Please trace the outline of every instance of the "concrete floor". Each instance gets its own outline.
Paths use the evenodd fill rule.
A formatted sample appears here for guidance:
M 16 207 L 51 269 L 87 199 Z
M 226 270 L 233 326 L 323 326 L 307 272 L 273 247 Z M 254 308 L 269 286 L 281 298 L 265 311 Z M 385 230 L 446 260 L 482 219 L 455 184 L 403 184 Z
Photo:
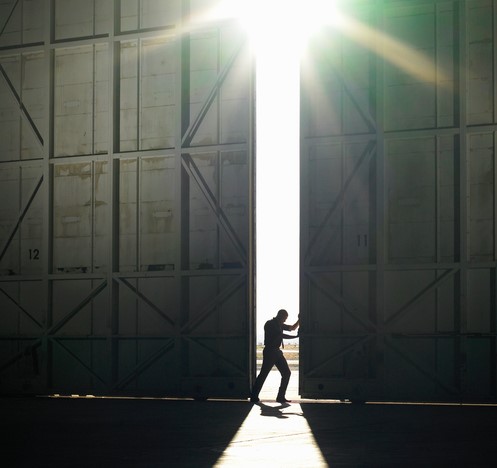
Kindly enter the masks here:
M 287 468 L 328 466 L 349 467 L 421 466 L 452 467 L 497 466 L 497 406 L 386 404 L 353 405 L 344 403 L 297 400 L 286 406 L 275 404 L 272 385 L 278 381 L 278 375 L 273 373 L 261 395 L 264 401 L 258 406 L 245 401 L 205 401 L 159 399 L 47 398 L 0 398 L 0 417 L 2 467 L 205 467 L 220 466 L 283 467 Z M 295 396 L 296 387 L 292 377 L 288 396 Z

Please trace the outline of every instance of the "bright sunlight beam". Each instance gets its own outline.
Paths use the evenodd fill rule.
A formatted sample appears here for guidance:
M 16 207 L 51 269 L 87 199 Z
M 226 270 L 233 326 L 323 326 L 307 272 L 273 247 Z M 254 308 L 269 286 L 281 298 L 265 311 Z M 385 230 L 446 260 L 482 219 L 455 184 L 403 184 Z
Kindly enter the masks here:
M 443 82 L 447 80 L 442 70 L 438 69 L 432 58 L 427 57 L 424 54 L 376 29 L 374 29 L 360 22 L 352 17 L 336 11 L 334 26 L 346 36 L 363 46 L 410 75 L 424 82 Z
M 256 189 L 257 287 L 258 342 L 262 340 L 264 322 L 277 314 L 277 310 L 284 307 L 289 313 L 289 322 L 293 323 L 297 318 L 299 310 L 299 166 L 299 149 L 300 145 L 299 126 L 299 59 L 292 52 L 292 47 L 284 48 L 284 39 L 280 37 L 267 43 L 264 52 L 257 55 L 257 123 L 257 182 Z
M 223 19 L 234 18 L 240 21 L 243 28 L 248 32 L 253 49 L 258 57 L 267 54 L 267 46 L 274 41 L 283 41 L 287 44 L 286 48 L 291 48 L 292 54 L 300 55 L 306 47 L 309 37 L 325 25 L 333 24 L 336 16 L 335 0 L 306 0 L 304 9 L 301 2 L 291 2 L 287 0 L 222 0 L 207 13 L 209 19 Z
M 254 405 L 247 417 L 232 440 L 215 465 L 216 468 L 225 467 L 257 467 L 266 466 L 307 467 L 320 468 L 328 465 L 314 437 L 311 429 L 299 404 L 293 404 L 287 408 L 283 408 L 279 405 L 275 406 L 265 405 L 258 406 Z
M 299 209 L 300 199 L 299 186 L 300 110 L 299 106 L 300 86 L 300 58 L 304 51 L 310 36 L 324 24 L 331 22 L 334 14 L 334 0 L 308 0 L 304 9 L 299 3 L 286 0 L 223 0 L 207 14 L 213 19 L 237 18 L 248 33 L 251 46 L 256 58 L 256 143 L 257 162 L 256 191 L 256 225 L 257 253 L 256 266 L 257 341 L 262 341 L 264 323 L 276 314 L 278 309 L 285 308 L 289 313 L 289 322 L 296 321 L 299 311 L 299 234 L 300 228 Z

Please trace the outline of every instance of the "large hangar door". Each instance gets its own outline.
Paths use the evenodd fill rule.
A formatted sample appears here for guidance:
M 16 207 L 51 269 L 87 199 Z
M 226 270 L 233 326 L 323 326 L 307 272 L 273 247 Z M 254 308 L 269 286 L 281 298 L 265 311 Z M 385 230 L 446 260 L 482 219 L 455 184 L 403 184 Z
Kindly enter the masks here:
M 496 180 L 495 137 L 496 125 L 494 63 L 496 41 L 494 1 L 447 2 L 353 2 L 343 14 L 347 18 L 316 38 L 302 67 L 301 198 L 301 275 L 300 392 L 304 397 L 367 400 L 481 401 L 497 399 L 496 383 Z
M 117 1 L 87 2 L 38 0 L 0 3 L 0 107 L 6 111 L 0 113 L 0 188 L 4 202 L 1 209 L 0 298 L 0 393 L 37 393 L 182 396 L 199 398 L 248 396 L 254 363 L 253 306 L 253 66 L 244 33 L 234 23 L 202 20 L 215 1 Z

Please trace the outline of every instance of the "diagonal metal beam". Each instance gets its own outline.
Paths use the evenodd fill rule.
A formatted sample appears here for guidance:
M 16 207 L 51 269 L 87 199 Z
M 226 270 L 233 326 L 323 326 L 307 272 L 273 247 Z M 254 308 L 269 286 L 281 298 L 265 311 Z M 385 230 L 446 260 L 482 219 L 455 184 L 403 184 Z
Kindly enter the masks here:
M 313 284 L 328 298 L 338 305 L 343 307 L 344 311 L 354 320 L 360 324 L 369 331 L 377 331 L 377 327 L 371 320 L 360 317 L 358 308 L 345 299 L 340 293 L 336 291 L 334 286 L 330 282 L 309 273 L 307 275 Z
M 14 305 L 30 319 L 40 328 L 43 328 L 43 325 L 35 318 L 24 308 L 11 296 L 1 287 L 0 288 L 0 292 L 6 296 Z
M 0 31 L 0 36 L 3 34 L 10 20 L 13 15 L 16 8 L 19 2 L 19 0 L 14 0 L 13 4 L 12 5 L 10 13 L 8 14 L 2 27 Z
M 171 325 L 174 326 L 175 324 L 174 320 L 171 318 L 142 293 L 135 287 L 125 279 L 123 278 L 116 277 L 115 280 L 121 283 L 131 290 L 137 297 L 148 305 L 158 314 L 166 321 Z
M 54 334 L 74 317 L 77 313 L 100 293 L 107 286 L 107 282 L 105 279 L 100 285 L 95 288 L 73 309 L 57 323 L 50 328 L 44 331 L 42 335 L 37 338 L 27 347 L 12 357 L 7 361 L 0 365 L 0 371 L 12 364 L 25 355 L 26 351 L 31 348 L 35 348 L 41 345 L 43 340 L 47 337 Z
M 233 281 L 230 285 L 225 288 L 214 298 L 204 306 L 202 310 L 198 313 L 196 317 L 187 323 L 182 326 L 181 331 L 183 333 L 189 333 L 203 322 L 215 309 L 217 305 L 222 303 L 232 296 L 246 281 L 246 275 L 242 274 L 238 279 Z
M 95 377 L 102 383 L 106 386 L 107 384 L 99 375 L 94 372 L 94 370 L 85 363 L 73 352 L 67 347 L 60 342 L 59 339 L 52 339 L 51 341 L 55 343 L 71 356 L 71 357 L 85 368 L 89 373 Z M 86 336 L 84 340 L 87 340 Z
M 345 92 L 349 97 L 352 103 L 366 123 L 367 123 L 369 131 L 374 133 L 376 130 L 376 124 L 369 112 L 363 110 L 357 101 L 354 95 L 351 91 L 347 83 L 340 72 L 332 65 L 331 65 L 335 70 L 335 75 L 342 86 Z
M 33 201 L 43 181 L 43 174 L 39 180 L 32 193 L 26 205 L 22 211 L 12 231 L 0 253 L 0 262 L 1 262 L 16 233 L 25 216 Z
M 318 364 L 311 370 L 305 376 L 311 377 L 317 373 L 321 369 L 327 365 L 332 361 L 340 358 L 344 356 L 352 351 L 356 348 L 372 340 L 376 335 L 369 335 L 367 336 L 359 337 L 358 341 L 355 342 L 349 345 L 335 353 Z
M 458 272 L 460 270 L 458 268 L 454 269 L 445 271 L 442 275 L 430 283 L 395 312 L 385 323 L 385 325 L 390 326 L 392 325 L 406 315 L 410 308 L 414 305 L 420 300 L 428 293 L 432 291 L 438 287 Z
M 13 84 L 5 71 L 4 67 L 0 63 L 0 75 L 2 75 L 13 96 L 19 107 L 22 116 L 27 120 L 39 143 L 43 148 L 44 141 L 42 136 L 27 109 L 22 102 L 20 97 L 15 88 Z
M 385 341 L 386 346 L 395 351 L 399 355 L 413 367 L 426 377 L 438 385 L 442 388 L 448 393 L 452 395 L 456 395 L 460 393 L 460 390 L 453 386 L 447 384 L 441 381 L 436 374 L 428 370 L 423 366 L 419 364 L 410 357 L 403 352 L 396 346 L 392 342 L 388 337 Z
M 223 229 L 239 254 L 244 266 L 246 263 L 247 254 L 243 244 L 237 235 L 229 220 L 213 192 L 212 192 L 190 154 L 182 154 L 182 162 L 183 166 L 193 180 L 194 180 L 204 196 L 215 216 L 217 224 Z
M 328 222 L 333 215 L 336 209 L 343 206 L 346 193 L 354 177 L 364 161 L 366 161 L 372 155 L 376 145 L 376 141 L 370 141 L 362 153 L 349 176 L 345 182 L 342 188 L 318 229 L 309 243 L 304 257 L 306 265 L 310 264 L 311 260 L 312 250 Z
M 161 357 L 169 351 L 174 345 L 174 340 L 168 338 L 168 342 L 163 346 L 152 354 L 146 359 L 140 362 L 124 377 L 116 383 L 113 387 L 114 390 L 122 389 L 130 382 L 137 377 L 151 366 Z
M 106 288 L 107 284 L 107 280 L 103 280 L 101 284 L 96 287 L 79 303 L 67 314 L 57 323 L 48 329 L 44 334 L 46 336 L 55 334 L 58 331 L 72 319 L 84 307 L 89 303 L 101 292 Z
M 232 367 L 242 375 L 245 375 L 246 370 L 241 368 L 236 364 L 230 360 L 225 356 L 212 349 L 212 348 L 203 343 L 198 340 L 202 338 L 203 337 L 185 337 L 186 340 L 193 343 L 214 354 L 224 362 L 228 364 Z
M 34 340 L 28 345 L 20 351 L 18 352 L 7 360 L 0 364 L 0 372 L 6 369 L 23 357 L 27 355 L 30 351 L 32 352 L 41 345 L 42 339 L 38 338 Z
M 182 139 L 182 147 L 185 148 L 189 147 L 195 135 L 203 121 L 213 102 L 230 71 L 244 45 L 246 41 L 244 37 L 224 67 L 210 91 L 202 107 L 194 120 L 190 124 L 185 133 Z

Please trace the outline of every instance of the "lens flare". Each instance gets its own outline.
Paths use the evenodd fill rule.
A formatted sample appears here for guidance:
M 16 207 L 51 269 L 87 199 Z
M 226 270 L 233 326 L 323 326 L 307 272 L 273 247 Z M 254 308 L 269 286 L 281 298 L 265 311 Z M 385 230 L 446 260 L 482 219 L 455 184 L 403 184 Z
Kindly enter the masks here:
M 203 14 L 203 21 L 237 20 L 247 32 L 255 54 L 264 54 L 269 44 L 278 44 L 281 55 L 290 50 L 292 54 L 302 57 L 311 38 L 323 30 L 330 28 L 342 34 L 412 76 L 426 82 L 445 81 L 443 71 L 437 68 L 432 58 L 377 29 L 365 24 L 341 8 L 339 0 L 306 0 L 305 4 L 283 0 L 220 0 L 208 11 Z

